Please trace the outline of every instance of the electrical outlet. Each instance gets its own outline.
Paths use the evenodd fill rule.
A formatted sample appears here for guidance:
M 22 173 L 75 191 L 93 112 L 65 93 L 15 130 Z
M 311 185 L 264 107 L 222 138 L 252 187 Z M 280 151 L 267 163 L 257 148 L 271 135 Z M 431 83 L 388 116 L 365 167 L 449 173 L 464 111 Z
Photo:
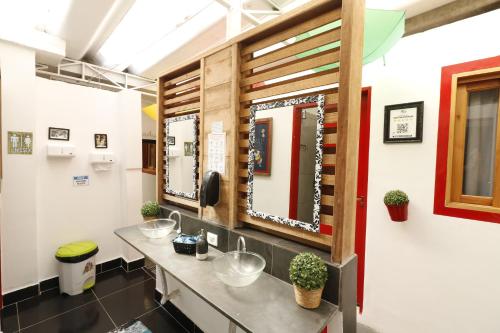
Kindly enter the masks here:
M 217 234 L 211 233 L 212 232 L 207 232 L 207 240 L 210 245 L 217 247 L 218 243 L 218 238 Z

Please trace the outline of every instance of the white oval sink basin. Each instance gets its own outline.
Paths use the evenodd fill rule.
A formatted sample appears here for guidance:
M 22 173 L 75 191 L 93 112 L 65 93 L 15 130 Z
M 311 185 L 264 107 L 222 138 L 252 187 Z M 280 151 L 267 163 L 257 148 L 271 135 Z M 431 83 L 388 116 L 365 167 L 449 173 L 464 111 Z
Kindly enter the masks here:
M 174 228 L 176 224 L 176 221 L 172 219 L 154 219 L 138 225 L 138 227 L 143 234 L 147 237 L 153 239 L 163 238 L 169 234 Z
M 217 277 L 227 285 L 235 287 L 243 287 L 252 284 L 261 274 L 266 264 L 265 260 L 261 255 L 252 252 L 232 251 L 225 254 L 213 260 L 213 267 Z

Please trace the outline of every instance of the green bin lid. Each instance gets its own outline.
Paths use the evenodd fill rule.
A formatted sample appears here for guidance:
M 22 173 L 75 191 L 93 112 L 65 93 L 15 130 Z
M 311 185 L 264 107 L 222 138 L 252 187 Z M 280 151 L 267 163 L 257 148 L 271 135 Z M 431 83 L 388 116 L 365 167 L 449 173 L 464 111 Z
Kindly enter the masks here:
M 79 242 L 75 242 L 66 244 L 59 247 L 56 253 L 56 258 L 69 258 L 81 256 L 92 252 L 97 249 L 97 243 L 90 241 L 83 241 Z

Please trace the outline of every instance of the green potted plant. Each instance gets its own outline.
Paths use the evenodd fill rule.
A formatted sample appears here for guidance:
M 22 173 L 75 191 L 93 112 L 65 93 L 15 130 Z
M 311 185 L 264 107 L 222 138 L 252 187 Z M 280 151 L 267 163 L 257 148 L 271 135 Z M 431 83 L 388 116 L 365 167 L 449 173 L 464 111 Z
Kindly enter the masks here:
M 392 221 L 399 222 L 403 222 L 407 220 L 408 216 L 408 207 L 409 199 L 406 193 L 400 190 L 393 190 L 386 193 L 384 197 L 384 202 L 387 207 Z
M 294 287 L 295 299 L 297 304 L 305 308 L 312 309 L 318 308 L 321 302 L 321 297 L 328 275 L 326 265 L 321 258 L 314 254 L 305 252 L 294 257 L 290 264 L 289 271 L 289 275 Z
M 141 209 L 141 213 L 144 219 L 144 221 L 146 221 L 158 218 L 160 215 L 161 210 L 159 204 L 156 202 L 146 201 L 143 205 Z

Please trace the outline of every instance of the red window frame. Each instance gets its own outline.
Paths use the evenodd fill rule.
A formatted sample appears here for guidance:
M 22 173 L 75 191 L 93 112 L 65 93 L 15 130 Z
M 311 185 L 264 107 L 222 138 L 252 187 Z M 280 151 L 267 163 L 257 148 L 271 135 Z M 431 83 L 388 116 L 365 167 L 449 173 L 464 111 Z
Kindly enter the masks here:
M 435 183 L 434 208 L 434 214 L 496 223 L 500 223 L 500 213 L 489 212 L 449 207 L 446 206 L 446 188 L 448 153 L 449 144 L 454 144 L 449 142 L 450 120 L 452 89 L 452 77 L 457 74 L 496 67 L 500 67 L 500 56 L 499 56 L 448 66 L 442 68 L 441 77 L 440 102 L 437 147 Z

